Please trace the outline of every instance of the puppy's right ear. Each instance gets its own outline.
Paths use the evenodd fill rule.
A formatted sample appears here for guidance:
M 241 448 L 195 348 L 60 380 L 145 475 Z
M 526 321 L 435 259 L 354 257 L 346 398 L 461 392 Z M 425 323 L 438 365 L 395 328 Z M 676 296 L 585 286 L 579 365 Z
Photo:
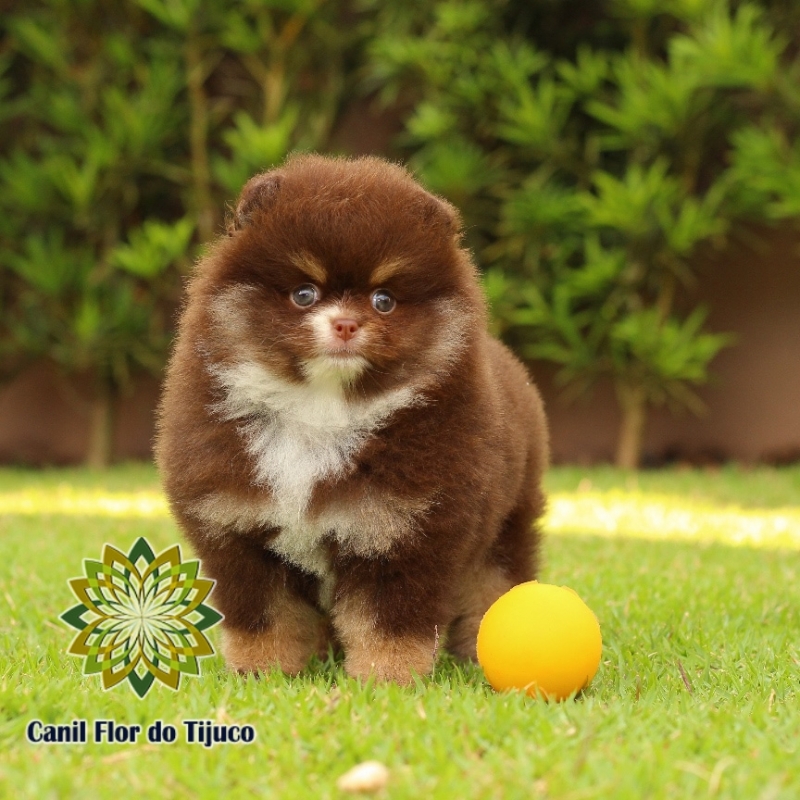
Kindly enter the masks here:
M 267 172 L 255 176 L 246 183 L 241 192 L 232 218 L 228 224 L 228 233 L 231 234 L 246 227 L 252 220 L 253 216 L 256 212 L 268 210 L 275 204 L 283 181 L 283 175 L 279 172 Z

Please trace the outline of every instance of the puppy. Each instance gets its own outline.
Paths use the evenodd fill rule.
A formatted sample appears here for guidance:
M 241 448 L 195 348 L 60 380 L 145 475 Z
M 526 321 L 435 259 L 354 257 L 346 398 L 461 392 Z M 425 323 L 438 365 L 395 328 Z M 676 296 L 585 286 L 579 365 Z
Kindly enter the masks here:
M 156 456 L 172 511 L 202 560 L 203 570 L 217 581 L 212 601 L 223 614 L 223 651 L 229 667 L 245 672 L 279 668 L 295 674 L 331 643 L 343 647 L 347 673 L 406 683 L 432 669 L 437 633 L 453 655 L 474 659 L 478 625 L 489 605 L 513 585 L 536 577 L 539 518 L 545 506 L 540 482 L 547 459 L 547 431 L 540 398 L 523 366 L 487 332 L 485 304 L 470 255 L 460 246 L 461 220 L 452 205 L 422 189 L 404 169 L 376 158 L 338 159 L 304 155 L 291 158 L 283 167 L 254 177 L 244 186 L 228 231 L 200 262 L 190 283 L 160 407 Z

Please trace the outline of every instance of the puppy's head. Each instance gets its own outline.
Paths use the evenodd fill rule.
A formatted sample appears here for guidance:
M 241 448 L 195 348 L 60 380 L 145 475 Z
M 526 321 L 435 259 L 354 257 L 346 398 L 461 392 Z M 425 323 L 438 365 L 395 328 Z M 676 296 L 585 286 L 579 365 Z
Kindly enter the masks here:
M 204 344 L 215 360 L 231 363 L 256 362 L 280 380 L 295 384 L 336 387 L 362 395 L 429 380 L 445 373 L 457 362 L 475 331 L 483 327 L 483 304 L 473 265 L 459 243 L 461 224 L 455 208 L 420 187 L 404 169 L 374 157 L 348 160 L 307 155 L 291 158 L 282 168 L 256 176 L 245 185 L 228 228 L 228 234 L 201 265 L 193 294 L 199 294 L 209 310 L 210 335 Z

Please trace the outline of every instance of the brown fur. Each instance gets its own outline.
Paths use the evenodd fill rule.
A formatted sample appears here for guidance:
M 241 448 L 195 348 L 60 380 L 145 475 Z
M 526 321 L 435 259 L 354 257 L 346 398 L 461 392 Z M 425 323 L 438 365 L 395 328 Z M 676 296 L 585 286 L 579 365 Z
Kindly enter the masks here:
M 319 647 L 326 617 L 344 648 L 348 673 L 404 682 L 432 667 L 435 632 L 450 632 L 448 648 L 458 656 L 473 658 L 478 624 L 488 605 L 509 587 L 536 576 L 538 537 L 536 522 L 545 508 L 540 481 L 547 459 L 547 434 L 540 398 L 522 365 L 486 332 L 485 305 L 469 254 L 459 246 L 460 220 L 450 204 L 424 191 L 405 170 L 374 158 L 344 160 L 302 155 L 246 184 L 228 232 L 200 263 L 191 282 L 160 410 L 157 457 L 173 512 L 203 561 L 203 570 L 215 578 L 214 603 L 225 614 L 225 656 L 235 670 L 257 670 L 276 665 L 295 673 Z M 293 290 L 308 283 L 318 287 L 318 300 L 310 308 L 296 306 L 290 298 Z M 398 303 L 390 313 L 379 313 L 370 302 L 377 288 L 390 291 Z M 346 344 L 331 332 L 340 319 L 359 329 Z

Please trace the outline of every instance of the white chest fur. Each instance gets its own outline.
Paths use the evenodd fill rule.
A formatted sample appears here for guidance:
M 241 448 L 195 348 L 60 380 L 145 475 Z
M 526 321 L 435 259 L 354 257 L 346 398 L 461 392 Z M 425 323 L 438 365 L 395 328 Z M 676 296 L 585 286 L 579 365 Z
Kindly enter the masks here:
M 244 504 L 221 491 L 207 497 L 194 508 L 199 516 L 221 528 L 244 531 L 257 525 L 270 525 L 281 530 L 271 547 L 286 559 L 308 571 L 324 577 L 329 571 L 325 550 L 319 545 L 327 534 L 355 552 L 366 554 L 384 551 L 427 507 L 426 503 L 400 504 L 367 492 L 357 508 L 335 503 L 312 518 L 307 509 L 314 486 L 320 481 L 345 476 L 367 439 L 374 434 L 394 411 L 416 402 L 411 388 L 399 389 L 369 401 L 353 402 L 346 400 L 340 381 L 325 376 L 302 385 L 288 384 L 254 361 L 214 367 L 211 372 L 226 392 L 225 399 L 212 409 L 214 413 L 228 420 L 242 419 L 240 430 L 245 448 L 253 461 L 253 484 L 268 487 L 264 501 Z

